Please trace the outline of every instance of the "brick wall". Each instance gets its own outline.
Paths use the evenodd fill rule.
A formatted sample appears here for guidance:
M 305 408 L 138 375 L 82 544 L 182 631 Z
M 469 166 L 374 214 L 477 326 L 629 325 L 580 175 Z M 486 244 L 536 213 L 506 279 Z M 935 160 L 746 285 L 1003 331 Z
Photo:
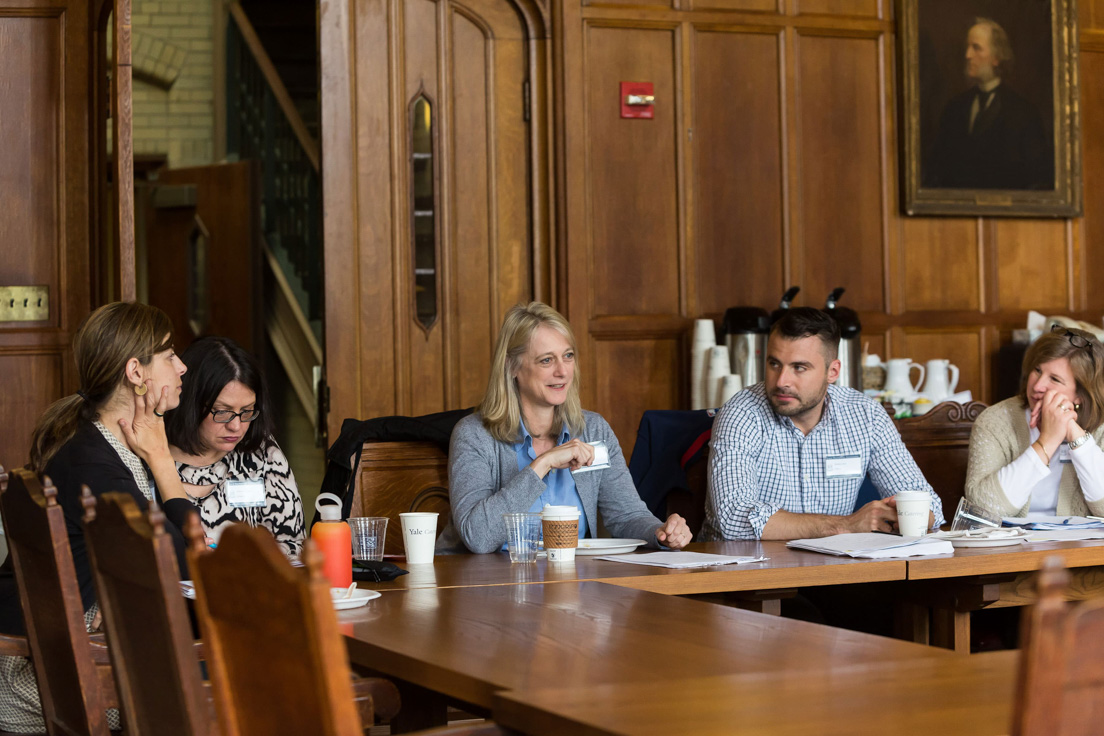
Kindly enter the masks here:
M 134 150 L 136 154 L 166 154 L 171 168 L 211 164 L 214 156 L 213 0 L 133 0 L 132 11 L 134 77 L 133 92 L 133 124 Z

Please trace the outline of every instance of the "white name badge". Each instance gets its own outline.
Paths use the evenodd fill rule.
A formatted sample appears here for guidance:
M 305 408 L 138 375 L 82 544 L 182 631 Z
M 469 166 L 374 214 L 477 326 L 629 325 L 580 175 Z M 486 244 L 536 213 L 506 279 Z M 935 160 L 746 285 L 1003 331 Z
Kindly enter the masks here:
M 250 508 L 263 507 L 265 503 L 265 490 L 263 480 L 232 480 L 226 482 L 225 487 L 227 500 L 232 508 Z
M 595 441 L 587 443 L 594 447 L 595 451 L 593 461 L 591 465 L 578 468 L 571 471 L 574 474 L 608 468 L 610 467 L 609 452 L 608 448 L 603 441 Z
M 1058 455 L 1060 463 L 1071 463 L 1070 451 L 1068 445 L 1064 442 L 1060 447 Z
M 859 478 L 863 477 L 863 469 L 860 455 L 857 454 L 853 455 L 829 456 L 825 458 L 825 475 L 828 479 L 851 478 Z

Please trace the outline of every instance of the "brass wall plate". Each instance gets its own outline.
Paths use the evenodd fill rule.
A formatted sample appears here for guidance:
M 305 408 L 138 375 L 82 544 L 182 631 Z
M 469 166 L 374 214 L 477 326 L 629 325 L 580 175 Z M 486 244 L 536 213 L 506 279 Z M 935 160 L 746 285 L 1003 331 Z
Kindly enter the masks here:
M 49 286 L 0 286 L 0 322 L 29 322 L 44 321 L 49 319 Z

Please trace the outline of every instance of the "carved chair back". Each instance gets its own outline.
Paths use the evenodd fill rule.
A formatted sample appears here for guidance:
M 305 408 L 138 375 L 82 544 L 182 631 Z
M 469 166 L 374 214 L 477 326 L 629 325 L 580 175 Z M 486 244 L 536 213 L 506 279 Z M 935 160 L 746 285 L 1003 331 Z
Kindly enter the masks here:
M 437 534 L 442 532 L 449 518 L 450 506 L 448 491 L 448 462 L 446 454 L 433 442 L 369 442 L 364 444 L 358 469 L 355 476 L 351 515 L 385 517 L 389 519 L 386 535 L 385 554 L 404 554 L 404 549 L 399 514 L 405 512 L 439 512 Z
M 203 684 L 189 618 L 181 591 L 177 561 L 173 545 L 164 528 L 164 514 L 154 505 L 147 516 L 127 493 L 106 493 L 97 498 L 84 486 L 83 497 L 85 532 L 104 622 L 111 645 L 110 653 L 128 735 L 205 736 L 212 732 L 211 712 Z

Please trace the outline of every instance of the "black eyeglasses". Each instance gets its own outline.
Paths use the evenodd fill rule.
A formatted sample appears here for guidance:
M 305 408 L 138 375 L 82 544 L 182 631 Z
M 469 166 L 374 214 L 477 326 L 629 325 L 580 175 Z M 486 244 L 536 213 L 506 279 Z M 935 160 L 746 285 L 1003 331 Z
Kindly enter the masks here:
M 1059 334 L 1068 338 L 1069 342 L 1076 348 L 1082 348 L 1086 350 L 1089 356 L 1095 373 L 1096 367 L 1093 346 L 1093 341 L 1080 334 L 1075 333 L 1059 324 L 1054 324 L 1050 332 Z
M 228 410 L 212 410 L 210 413 L 215 423 L 226 424 L 231 422 L 237 416 L 243 423 L 247 423 L 256 419 L 260 413 L 259 409 L 242 410 L 236 413 Z

